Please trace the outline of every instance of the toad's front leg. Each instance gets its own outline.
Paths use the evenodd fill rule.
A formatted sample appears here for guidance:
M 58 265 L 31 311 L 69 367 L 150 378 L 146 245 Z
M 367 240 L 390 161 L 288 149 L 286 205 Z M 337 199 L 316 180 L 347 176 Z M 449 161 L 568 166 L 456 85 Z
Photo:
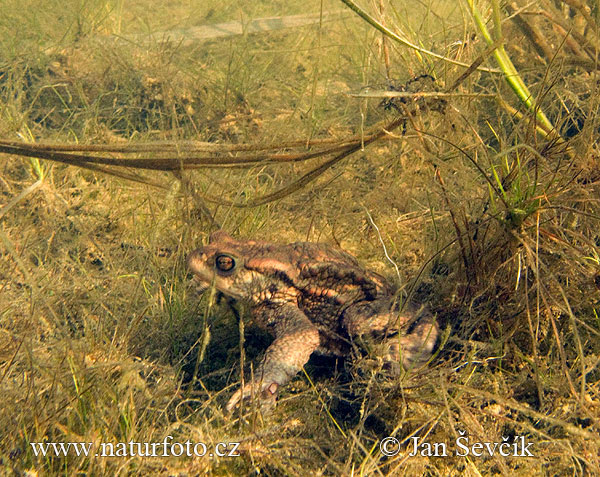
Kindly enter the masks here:
M 298 307 L 287 303 L 264 306 L 255 311 L 255 315 L 274 335 L 275 339 L 266 351 L 263 361 L 255 373 L 253 381 L 248 383 L 231 397 L 227 405 L 227 410 L 231 411 L 241 400 L 255 393 L 267 404 L 273 404 L 276 399 L 278 388 L 286 383 L 301 370 L 320 343 L 319 333 L 317 328 Z

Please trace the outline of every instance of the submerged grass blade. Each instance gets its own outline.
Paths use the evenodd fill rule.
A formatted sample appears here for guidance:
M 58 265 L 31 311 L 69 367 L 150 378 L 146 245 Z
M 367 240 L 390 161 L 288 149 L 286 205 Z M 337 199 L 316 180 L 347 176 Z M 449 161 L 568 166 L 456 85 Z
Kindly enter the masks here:
M 340 0 L 345 4 L 353 11 L 369 24 L 376 29 L 389 38 L 420 53 L 461 67 L 470 68 L 470 64 L 454 60 L 426 49 L 422 48 L 406 39 L 401 37 L 383 25 L 361 8 L 357 4 L 351 0 Z M 476 69 L 483 71 L 495 73 L 499 73 L 501 71 L 491 68 L 483 67 L 479 67 Z

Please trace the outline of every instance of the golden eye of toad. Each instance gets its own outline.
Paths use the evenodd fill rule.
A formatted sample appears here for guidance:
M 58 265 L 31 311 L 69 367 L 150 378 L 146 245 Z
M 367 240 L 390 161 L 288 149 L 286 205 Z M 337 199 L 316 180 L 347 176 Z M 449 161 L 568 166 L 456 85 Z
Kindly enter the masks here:
M 234 270 L 236 263 L 234 258 L 228 255 L 218 255 L 215 260 L 215 265 L 217 270 L 223 272 L 230 272 Z

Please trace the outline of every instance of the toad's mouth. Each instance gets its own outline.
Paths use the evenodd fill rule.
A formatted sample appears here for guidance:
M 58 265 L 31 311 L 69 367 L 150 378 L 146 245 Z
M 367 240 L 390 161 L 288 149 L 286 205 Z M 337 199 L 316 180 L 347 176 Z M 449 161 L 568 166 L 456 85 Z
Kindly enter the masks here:
M 213 272 L 204 273 L 200 271 L 193 270 L 193 282 L 196 288 L 197 294 L 202 294 L 208 290 L 213 288 L 224 295 L 232 298 L 236 300 L 242 299 L 242 295 L 236 290 L 231 287 L 231 284 L 218 275 Z
M 196 292 L 199 294 L 202 294 L 210 288 L 211 286 L 210 282 L 207 282 L 200 277 L 199 275 L 195 274 L 194 275 L 192 280 L 196 288 Z

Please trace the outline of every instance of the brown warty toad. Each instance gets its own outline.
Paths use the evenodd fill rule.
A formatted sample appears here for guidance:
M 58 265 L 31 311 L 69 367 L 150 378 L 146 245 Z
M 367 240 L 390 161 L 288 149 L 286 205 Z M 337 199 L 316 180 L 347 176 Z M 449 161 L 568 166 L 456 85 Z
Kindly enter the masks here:
M 437 324 L 425 307 L 406 306 L 401 310 L 390 286 L 382 276 L 363 269 L 352 255 L 327 245 L 303 242 L 287 244 L 270 243 L 252 240 L 236 240 L 223 231 L 212 233 L 208 245 L 192 252 L 187 259 L 188 266 L 194 274 L 200 293 L 213 285 L 219 291 L 235 300 L 242 300 L 249 304 L 255 322 L 273 335 L 274 340 L 266 351 L 263 361 L 254 373 L 254 379 L 236 392 L 228 402 L 227 409 L 231 410 L 238 402 L 254 393 L 270 403 L 274 403 L 278 389 L 298 373 L 314 352 L 332 355 L 343 355 L 349 353 L 352 342 L 362 342 L 359 337 L 374 338 L 383 344 L 385 362 L 406 368 L 423 365 L 432 354 L 439 332 Z

